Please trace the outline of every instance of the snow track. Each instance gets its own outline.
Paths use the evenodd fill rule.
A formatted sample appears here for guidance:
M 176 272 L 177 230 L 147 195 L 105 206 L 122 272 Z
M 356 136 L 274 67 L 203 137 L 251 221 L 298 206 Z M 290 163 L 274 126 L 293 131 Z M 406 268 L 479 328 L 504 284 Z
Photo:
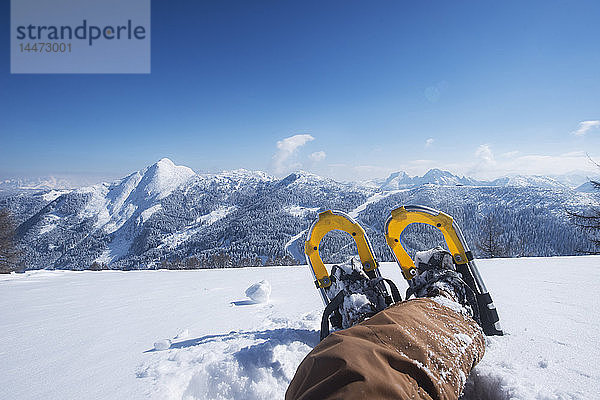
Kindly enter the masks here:
M 291 237 L 289 241 L 285 244 L 285 249 L 294 259 L 299 260 L 304 260 L 305 257 L 303 252 L 304 244 L 304 240 L 306 236 L 308 229 L 306 229 L 295 235 Z
M 349 216 L 354 219 L 358 218 L 359 214 L 366 209 L 369 205 L 380 201 L 391 195 L 401 192 L 403 190 L 392 190 L 390 191 L 380 192 L 373 195 L 368 198 L 365 202 L 348 213 Z
M 226 270 L 101 272 L 41 271 L 0 277 L 0 301 L 4 306 L 0 314 L 0 370 L 5 379 L 0 388 L 0 398 L 37 399 L 91 398 L 108 399 L 280 399 L 301 360 L 317 342 L 322 305 L 307 267 L 265 267 Z M 599 257 L 543 258 L 480 260 L 479 265 L 497 306 L 506 336 L 488 338 L 486 354 L 469 378 L 465 399 L 591 399 L 600 392 L 599 355 L 595 348 L 600 340 L 597 287 L 600 282 Z M 264 304 L 254 304 L 245 298 L 244 289 L 263 278 L 272 285 L 271 300 Z M 399 269 L 392 264 L 381 266 L 384 275 L 403 285 Z M 173 342 L 168 350 L 156 351 L 153 344 L 166 339 Z

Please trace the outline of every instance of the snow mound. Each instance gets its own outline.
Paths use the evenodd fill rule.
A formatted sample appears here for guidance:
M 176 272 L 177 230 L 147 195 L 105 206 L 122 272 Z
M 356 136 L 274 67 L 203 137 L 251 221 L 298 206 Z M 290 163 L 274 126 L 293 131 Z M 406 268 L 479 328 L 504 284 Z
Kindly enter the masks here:
M 257 303 L 264 303 L 268 302 L 270 297 L 271 291 L 271 286 L 269 282 L 265 280 L 259 282 L 252 285 L 245 290 L 245 295 L 253 301 Z
M 171 340 L 167 339 L 162 339 L 164 340 L 160 340 L 154 343 L 154 350 L 160 351 L 169 349 L 171 346 Z

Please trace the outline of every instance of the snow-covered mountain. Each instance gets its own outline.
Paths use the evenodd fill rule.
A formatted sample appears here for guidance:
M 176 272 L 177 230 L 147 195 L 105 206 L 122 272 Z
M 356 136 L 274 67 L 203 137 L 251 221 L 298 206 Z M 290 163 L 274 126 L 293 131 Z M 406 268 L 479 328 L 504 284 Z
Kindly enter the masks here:
M 568 188 L 568 186 L 552 178 L 544 176 L 534 175 L 513 175 L 511 176 L 505 177 L 497 179 L 491 182 L 492 186 L 504 186 L 523 187 L 554 188 Z
M 598 188 L 592 181 L 588 181 L 577 187 L 576 190 L 580 192 L 584 192 L 591 193 L 595 192 L 599 189 Z M 600 180 L 596 181 L 593 182 L 600 182 Z
M 428 184 L 445 186 L 466 185 L 471 186 L 484 185 L 485 182 L 466 177 L 459 177 L 447 171 L 443 171 L 438 169 L 432 169 L 422 176 L 416 176 L 412 177 L 402 171 L 393 173 L 386 179 L 382 181 L 374 181 L 379 182 L 378 186 L 380 190 L 393 190 L 416 187 Z
M 68 189 L 72 188 L 71 184 L 65 180 L 52 177 L 48 177 L 46 178 L 8 178 L 0 180 L 0 190 L 4 191 L 23 190 L 40 190 L 63 189 Z
M 550 188 L 576 188 L 588 180 L 580 175 L 563 175 L 554 177 L 538 175 L 510 175 L 492 180 L 479 180 L 469 177 L 464 176 L 460 177 L 449 172 L 438 169 L 431 169 L 422 176 L 410 176 L 405 172 L 401 171 L 392 173 L 385 179 L 374 180 L 367 182 L 365 186 L 378 188 L 381 190 L 393 190 L 418 187 L 424 185 L 453 186 L 487 186 L 510 187 L 527 187 Z
M 0 192 L 29 191 L 58 190 L 68 190 L 89 185 L 99 181 L 92 176 L 79 176 L 75 175 L 71 176 L 51 176 L 35 177 L 0 177 Z
M 590 179 L 595 180 L 600 179 L 597 173 L 591 174 L 585 171 L 574 171 L 568 174 L 554 175 L 549 175 L 549 177 L 571 188 L 575 188 L 590 181 Z
M 25 250 L 25 261 L 32 268 L 86 269 L 94 262 L 115 268 L 196 267 L 222 267 L 242 265 L 282 264 L 303 261 L 303 243 L 305 232 L 321 209 L 337 209 L 348 212 L 366 227 L 377 256 L 382 260 L 392 260 L 383 237 L 384 224 L 391 209 L 402 204 L 422 204 L 444 210 L 456 218 L 474 248 L 484 229 L 484 216 L 493 214 L 507 256 L 528 255 L 570 255 L 586 248 L 588 242 L 569 222 L 564 212 L 565 206 L 576 209 L 589 206 L 594 200 L 594 193 L 578 192 L 561 184 L 553 185 L 551 179 L 526 179 L 520 177 L 490 185 L 464 177 L 460 178 L 446 171 L 432 170 L 422 177 L 411 177 L 401 173 L 391 176 L 377 188 L 343 183 L 302 171 L 277 179 L 259 171 L 238 170 L 212 174 L 197 174 L 187 167 L 177 166 L 167 158 L 117 181 L 63 192 L 53 191 L 0 196 L 0 207 L 9 206 L 19 221 L 18 238 Z M 352 240 L 337 231 L 326 236 L 322 244 L 325 261 L 336 261 L 353 253 Z M 436 238 L 436 232 L 410 227 L 404 239 L 410 249 L 420 248 Z

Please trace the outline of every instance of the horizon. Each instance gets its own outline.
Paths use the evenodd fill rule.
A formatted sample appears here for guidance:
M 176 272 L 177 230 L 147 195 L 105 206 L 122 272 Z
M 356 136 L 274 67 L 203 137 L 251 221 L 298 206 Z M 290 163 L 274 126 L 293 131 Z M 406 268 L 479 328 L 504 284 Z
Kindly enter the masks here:
M 512 174 L 531 175 L 597 174 L 600 157 L 600 60 L 599 25 L 600 3 L 591 1 L 568 3 L 537 1 L 526 4 L 485 4 L 473 1 L 457 4 L 442 2 L 365 4 L 357 2 L 321 2 L 251 4 L 239 1 L 223 3 L 186 2 L 152 3 L 152 66 L 150 74 L 9 74 L 9 41 L 1 41 L 0 86 L 6 95 L 0 98 L 1 120 L 0 177 L 72 176 L 82 180 L 116 180 L 165 156 L 204 174 L 237 169 L 259 170 L 280 177 L 299 169 L 340 181 L 361 181 L 385 177 L 399 170 L 418 177 L 434 167 L 458 175 L 488 180 Z M 0 6 L 0 15 L 8 23 L 10 4 Z
M 488 179 L 480 179 L 464 174 L 460 174 L 450 170 L 438 168 L 431 168 L 421 174 L 411 174 L 406 171 L 400 170 L 394 171 L 384 176 L 369 179 L 355 180 L 341 180 L 317 174 L 313 172 L 301 169 L 291 170 L 282 175 L 278 176 L 267 171 L 256 169 L 239 168 L 212 172 L 198 171 L 188 166 L 178 163 L 167 157 L 163 157 L 157 161 L 117 177 L 106 179 L 89 177 L 89 175 L 79 175 L 58 174 L 24 177 L 14 177 L 0 176 L 0 184 L 7 184 L 16 181 L 23 181 L 30 184 L 36 181 L 40 184 L 51 184 L 47 187 L 54 189 L 75 189 L 92 186 L 99 184 L 111 184 L 126 178 L 137 172 L 141 173 L 164 160 L 168 161 L 176 167 L 183 167 L 191 169 L 195 175 L 206 175 L 210 176 L 243 171 L 264 174 L 275 179 L 283 179 L 292 174 L 300 174 L 305 173 L 327 178 L 342 183 L 354 183 L 359 184 L 382 183 L 396 175 L 405 174 L 410 179 L 423 177 L 437 171 L 450 174 L 457 178 L 472 179 L 484 183 L 491 183 L 499 179 L 515 177 L 540 177 L 549 178 L 563 184 L 561 178 L 575 177 L 578 183 L 569 186 L 574 188 L 582 184 L 600 177 L 599 172 L 588 174 L 584 171 L 571 171 L 564 174 L 523 174 L 509 173 Z M 27 190 L 28 187 L 21 187 Z M 32 189 L 39 189 L 37 186 Z

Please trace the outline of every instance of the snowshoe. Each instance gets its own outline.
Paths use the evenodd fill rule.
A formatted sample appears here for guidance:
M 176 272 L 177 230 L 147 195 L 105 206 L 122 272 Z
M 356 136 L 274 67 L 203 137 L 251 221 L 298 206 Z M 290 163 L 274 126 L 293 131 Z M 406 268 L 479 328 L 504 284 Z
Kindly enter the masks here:
M 401 299 L 399 292 L 393 282 L 382 277 L 378 268 L 378 264 L 374 257 L 370 243 L 364 229 L 349 216 L 343 212 L 329 210 L 319 214 L 318 218 L 309 229 L 305 245 L 305 252 L 306 258 L 315 279 L 315 284 L 321 295 L 325 306 L 321 327 L 321 341 L 329 334 L 329 321 L 335 329 L 345 329 L 382 310 Z M 324 236 L 332 230 L 341 230 L 351 235 L 357 245 L 359 260 L 352 259 L 349 263 L 334 266 L 329 274 L 319 254 L 319 245 Z M 390 290 L 387 289 L 384 282 L 388 283 Z
M 413 205 L 403 206 L 392 210 L 390 218 L 386 222 L 385 229 L 386 241 L 402 270 L 404 277 L 409 283 L 409 291 L 406 295 L 411 294 L 411 288 L 417 287 L 416 282 L 411 285 L 411 280 L 415 278 L 420 272 L 411 258 L 403 247 L 400 241 L 401 234 L 407 226 L 413 223 L 424 223 L 435 227 L 441 231 L 449 249 L 456 270 L 467 286 L 467 297 L 474 317 L 481 326 L 486 335 L 503 335 L 496 308 L 479 272 L 472 254 L 459 227 L 451 216 L 439 211 L 425 206 Z M 441 264 L 444 260 L 438 260 Z

